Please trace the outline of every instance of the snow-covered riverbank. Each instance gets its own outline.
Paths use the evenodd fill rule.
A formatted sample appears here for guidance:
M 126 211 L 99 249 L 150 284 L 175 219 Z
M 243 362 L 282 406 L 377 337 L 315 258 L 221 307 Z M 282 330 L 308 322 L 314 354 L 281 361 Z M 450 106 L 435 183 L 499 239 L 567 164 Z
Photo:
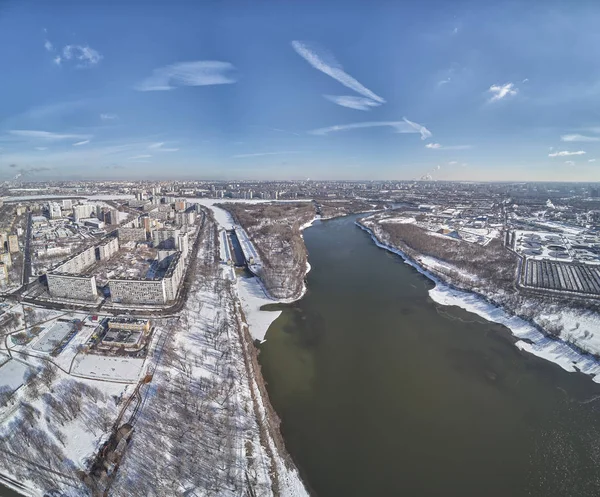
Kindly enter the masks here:
M 264 306 L 270 304 L 282 304 L 291 303 L 302 298 L 308 290 L 304 281 L 299 297 L 289 299 L 277 299 L 270 296 L 259 277 L 251 278 L 235 278 L 235 284 L 250 331 L 252 337 L 260 341 L 264 340 L 267 331 L 273 321 L 279 317 L 282 311 L 266 311 L 260 309 Z M 215 202 L 201 202 L 212 211 L 221 231 L 237 228 L 241 234 L 245 232 L 235 223 L 231 214 L 223 209 L 215 205 Z M 315 216 L 314 218 L 300 227 L 301 231 L 308 228 L 319 218 Z M 307 261 L 305 269 L 304 276 L 311 270 L 310 265 Z M 244 240 L 244 244 L 252 244 L 248 237 Z M 221 235 L 219 243 L 224 243 L 226 239 Z
M 510 314 L 503 309 L 492 304 L 482 296 L 475 293 L 456 289 L 446 284 L 427 268 L 417 262 L 400 250 L 384 243 L 379 240 L 372 230 L 357 222 L 356 225 L 368 233 L 377 246 L 400 256 L 408 264 L 435 283 L 435 287 L 429 291 L 430 298 L 440 305 L 456 306 L 478 315 L 486 320 L 506 326 L 518 340 L 515 345 L 520 349 L 557 364 L 567 371 L 572 372 L 582 372 L 591 376 L 595 382 L 600 383 L 600 362 L 590 355 L 586 355 L 562 340 L 550 338 L 537 329 L 534 325 L 516 316 Z
M 224 279 L 234 279 L 235 289 L 251 338 L 262 342 L 268 329 L 274 320 L 280 315 L 282 311 L 267 311 L 260 309 L 266 304 L 285 303 L 285 301 L 272 299 L 267 293 L 259 278 L 236 277 L 230 266 L 222 264 Z M 278 449 L 275 439 L 278 435 L 269 431 L 265 436 L 265 441 L 268 445 L 268 450 L 272 457 L 276 468 L 279 485 L 279 494 L 283 497 L 308 497 L 308 493 L 300 477 L 298 470 L 287 462 Z M 207 207 L 212 211 L 220 231 L 233 228 L 235 224 L 230 213 L 210 203 Z M 258 415 L 264 425 L 270 425 L 268 412 L 270 408 L 268 399 L 259 393 L 255 397 L 258 407 Z M 263 379 L 256 377 L 251 379 L 251 384 L 256 393 L 260 391 L 259 384 Z M 226 237 L 218 236 L 218 244 L 226 243 Z M 302 230 L 309 226 L 312 222 L 302 226 Z M 308 262 L 306 272 L 310 270 Z M 260 371 L 253 374 L 260 376 Z M 302 294 L 307 290 L 305 285 Z M 226 251 L 221 250 L 221 255 Z

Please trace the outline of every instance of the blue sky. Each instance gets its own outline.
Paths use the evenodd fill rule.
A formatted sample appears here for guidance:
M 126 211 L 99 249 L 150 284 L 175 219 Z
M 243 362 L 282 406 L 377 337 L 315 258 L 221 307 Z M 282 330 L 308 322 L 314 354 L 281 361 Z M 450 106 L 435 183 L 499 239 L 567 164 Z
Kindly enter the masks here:
M 556 180 L 600 181 L 600 6 L 595 2 L 332 2 L 145 2 L 34 2 L 0 1 L 0 95 L 0 180 L 20 174 L 32 179 L 383 179 Z

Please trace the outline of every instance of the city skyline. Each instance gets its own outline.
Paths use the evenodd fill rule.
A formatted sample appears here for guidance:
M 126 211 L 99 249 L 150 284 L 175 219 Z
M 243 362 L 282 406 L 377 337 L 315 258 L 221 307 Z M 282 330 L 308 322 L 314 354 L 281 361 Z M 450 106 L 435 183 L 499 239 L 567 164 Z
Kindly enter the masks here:
M 227 3 L 205 5 L 156 3 L 140 9 L 133 3 L 120 6 L 91 2 L 81 5 L 6 2 L 0 12 L 0 39 L 5 46 L 20 47 L 0 53 L 0 62 L 10 76 L 0 82 L 6 101 L 0 113 L 0 179 L 32 180 L 111 179 L 295 179 L 402 180 L 419 179 L 493 181 L 600 181 L 596 163 L 600 145 L 600 120 L 593 106 L 600 94 L 597 72 L 594 68 L 597 12 L 591 4 L 570 6 L 509 5 L 485 6 L 472 2 L 371 6 L 356 2 L 324 5 Z

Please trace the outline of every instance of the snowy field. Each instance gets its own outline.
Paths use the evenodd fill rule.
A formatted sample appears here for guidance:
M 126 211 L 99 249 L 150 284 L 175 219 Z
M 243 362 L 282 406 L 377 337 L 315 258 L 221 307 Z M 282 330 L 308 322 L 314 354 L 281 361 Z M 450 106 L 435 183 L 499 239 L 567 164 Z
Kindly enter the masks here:
M 71 374 L 92 378 L 126 382 L 136 382 L 141 375 L 145 360 L 141 358 L 117 357 L 111 357 L 92 354 L 81 354 L 75 358 Z
M 0 389 L 4 388 L 8 388 L 12 391 L 16 390 L 24 384 L 28 374 L 31 370 L 29 366 L 15 359 L 11 359 L 4 363 L 0 368 Z
M 41 336 L 37 339 L 35 341 L 31 348 L 39 352 L 48 353 L 52 352 L 69 333 L 73 330 L 74 324 L 70 322 L 58 321 L 51 326 L 51 327 L 41 334 Z

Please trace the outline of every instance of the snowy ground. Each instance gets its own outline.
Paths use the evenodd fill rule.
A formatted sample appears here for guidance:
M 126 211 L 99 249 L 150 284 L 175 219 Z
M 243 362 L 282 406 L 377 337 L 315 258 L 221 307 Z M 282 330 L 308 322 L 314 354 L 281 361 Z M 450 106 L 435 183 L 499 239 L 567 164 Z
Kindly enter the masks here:
M 10 359 L 2 364 L 0 367 L 0 389 L 4 387 L 8 388 L 12 391 L 16 390 L 24 384 L 27 376 L 31 369 L 28 365 L 20 361 L 14 359 Z
M 113 357 L 91 354 L 84 354 L 76 356 L 71 373 L 78 376 L 123 382 L 137 382 L 142 373 L 145 359 L 141 358 L 123 357 Z

